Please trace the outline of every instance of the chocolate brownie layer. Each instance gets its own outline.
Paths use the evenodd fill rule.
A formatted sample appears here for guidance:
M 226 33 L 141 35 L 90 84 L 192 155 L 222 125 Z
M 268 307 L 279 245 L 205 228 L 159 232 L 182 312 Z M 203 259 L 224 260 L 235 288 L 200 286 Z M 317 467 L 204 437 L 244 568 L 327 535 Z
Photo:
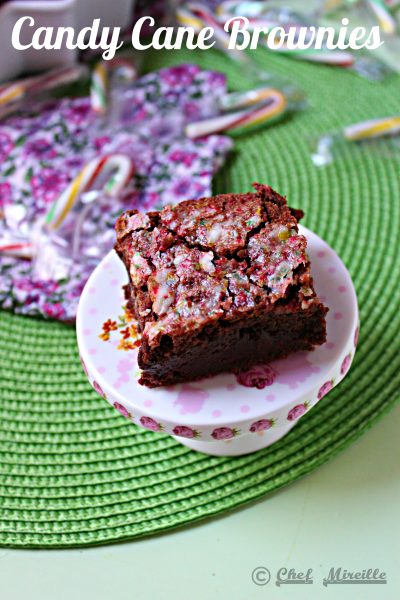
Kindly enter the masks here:
M 222 371 L 242 369 L 254 364 L 278 358 L 297 350 L 309 350 L 325 341 L 326 334 L 325 317 L 326 309 L 317 298 L 314 291 L 306 249 L 306 238 L 298 233 L 297 220 L 303 213 L 288 208 L 285 199 L 267 186 L 254 183 L 255 193 L 222 195 L 184 202 L 161 211 L 142 214 L 135 210 L 124 213 L 116 223 L 117 239 L 116 250 L 126 266 L 130 280 L 127 290 L 130 305 L 137 317 L 142 334 L 138 363 L 143 372 L 140 382 L 151 387 L 198 378 Z

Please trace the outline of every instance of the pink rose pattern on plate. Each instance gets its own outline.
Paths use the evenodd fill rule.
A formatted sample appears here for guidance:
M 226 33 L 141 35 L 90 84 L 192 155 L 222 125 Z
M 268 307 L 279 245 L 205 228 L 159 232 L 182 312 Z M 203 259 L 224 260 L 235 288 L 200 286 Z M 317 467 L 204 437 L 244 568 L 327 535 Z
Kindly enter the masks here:
M 287 420 L 292 421 L 299 419 L 307 410 L 309 405 L 306 401 L 305 403 L 299 404 L 292 408 L 289 412 L 287 416 Z
M 273 368 L 268 365 L 261 365 L 248 370 L 237 375 L 238 382 L 246 387 L 256 387 L 261 390 L 275 381 L 276 373 Z M 232 439 L 241 433 L 239 429 L 223 426 L 214 429 L 211 434 L 212 439 L 220 441 Z M 191 439 L 201 438 L 203 433 L 194 428 L 184 425 L 175 425 L 170 434 Z M 278 419 L 274 418 L 264 418 L 252 423 L 248 430 L 253 433 L 266 431 L 275 425 Z M 145 428 L 155 432 L 165 432 L 165 426 L 149 416 L 141 416 L 138 424 Z M 309 402 L 304 402 L 293 407 L 288 413 L 286 417 L 288 421 L 295 421 L 305 414 L 310 406 Z M 335 381 L 331 379 L 323 384 L 317 394 L 318 401 L 334 388 Z M 351 365 L 352 354 L 351 352 L 343 359 L 340 369 L 340 375 L 345 376 Z M 124 416 L 134 421 L 133 415 L 129 412 L 127 408 L 118 402 L 114 402 L 113 406 Z M 99 337 L 106 335 L 112 330 L 117 328 L 112 327 L 113 322 L 110 318 Z M 100 385 L 94 380 L 92 384 L 97 393 L 106 399 L 106 396 Z M 125 314 L 121 327 L 126 325 L 126 321 L 133 321 L 133 316 Z M 354 346 L 358 340 L 358 327 L 354 334 Z M 88 374 L 86 366 L 81 357 L 82 369 Z M 29 289 L 31 285 L 27 279 L 23 286 Z M 194 391 L 188 385 L 190 392 Z M 196 393 L 203 391 L 195 389 Z
M 82 368 L 86 376 L 88 376 L 88 370 L 84 361 L 82 357 L 80 357 L 80 360 Z
M 274 425 L 275 421 L 272 419 L 262 419 L 253 423 L 250 427 L 249 431 L 253 432 L 257 432 L 262 431 L 269 429 Z
M 246 371 L 242 371 L 236 376 L 238 383 L 246 387 L 255 387 L 258 389 L 262 389 L 273 384 L 275 380 L 276 376 L 276 372 L 271 366 L 267 365 L 259 365 L 250 368 Z
M 319 390 L 317 396 L 318 400 L 322 399 L 329 391 L 331 391 L 334 386 L 334 384 L 333 380 L 331 380 L 324 383 Z
M 222 426 L 214 429 L 211 433 L 211 437 L 215 440 L 219 441 L 232 439 L 242 433 L 239 429 L 226 426 Z M 182 437 L 189 439 L 197 439 L 203 437 L 202 432 L 192 427 L 185 425 L 175 425 L 170 433 L 175 436 Z M 252 423 L 249 428 L 249 432 L 254 433 L 265 431 L 269 429 L 275 425 L 279 419 L 275 418 L 263 418 Z M 163 424 L 148 416 L 141 416 L 138 423 L 145 428 L 155 432 L 164 432 L 166 428 Z M 296 421 L 306 413 L 310 406 L 309 401 L 295 405 L 287 414 L 286 420 L 290 421 Z M 260 374 L 274 376 L 275 372 L 271 375 L 265 365 L 261 369 L 257 368 L 253 374 L 249 375 L 250 370 L 246 372 L 247 382 L 256 381 L 258 385 L 261 385 L 260 390 L 264 388 Z M 334 386 L 334 379 L 324 382 L 318 392 L 317 399 L 319 400 L 325 396 Z M 124 416 L 132 421 L 136 421 L 133 416 L 125 406 L 118 402 L 114 402 L 112 406 Z M 351 363 L 352 355 L 350 352 L 343 360 L 341 365 L 340 372 L 342 376 L 346 375 Z M 98 394 L 104 398 L 107 397 L 98 382 L 93 380 L 92 385 Z M 81 359 L 82 367 L 87 375 L 87 369 L 83 359 Z
M 348 354 L 344 359 L 341 365 L 340 372 L 343 377 L 348 371 L 350 367 L 351 363 L 351 354 Z
M 114 402 L 113 405 L 116 410 L 122 415 L 127 418 L 132 418 L 132 416 L 130 412 L 120 403 L 118 402 Z
M 223 426 L 212 429 L 211 436 L 216 441 L 230 440 L 241 434 L 241 429 L 233 428 L 226 426 Z M 182 437 L 189 439 L 196 439 L 208 436 L 203 436 L 202 432 L 192 427 L 185 425 L 175 425 L 170 433 L 175 436 Z M 266 431 L 274 426 L 279 419 L 275 418 L 263 418 L 252 423 L 249 428 L 249 432 L 254 433 Z M 155 432 L 164 432 L 166 428 L 163 424 L 148 416 L 141 416 L 138 422 L 141 426 Z M 295 421 L 301 418 L 307 411 L 310 407 L 309 401 L 295 405 L 287 414 L 286 419 L 289 421 Z M 319 390 L 317 396 L 318 400 L 324 397 L 334 386 L 334 379 L 324 382 Z M 128 418 L 132 421 L 136 421 L 133 416 L 125 406 L 118 402 L 114 402 L 113 405 L 124 417 Z M 342 362 L 340 371 L 343 376 L 347 373 L 351 362 L 352 353 L 348 353 Z M 102 397 L 106 398 L 106 396 L 98 383 L 94 380 L 92 384 L 94 388 Z M 82 359 L 82 366 L 86 371 L 86 367 Z
M 106 395 L 99 384 L 98 385 L 97 381 L 93 380 L 92 385 L 95 391 L 102 397 L 106 399 Z
M 200 433 L 196 430 L 190 427 L 186 426 L 175 426 L 173 430 L 173 434 L 177 436 L 193 439 L 200 437 Z
M 221 427 L 214 429 L 211 435 L 215 440 L 227 440 L 231 439 L 236 436 L 240 433 L 240 430 L 234 429 L 236 428 L 224 427 Z
M 164 428 L 163 425 L 156 421 L 152 418 L 147 416 L 142 416 L 140 419 L 140 423 L 143 427 L 152 431 L 163 431 Z
M 195 198 L 210 195 L 212 176 L 222 164 L 233 144 L 229 137 L 214 135 L 198 140 L 190 140 L 184 136 L 184 125 L 191 120 L 208 116 L 216 108 L 218 99 L 225 93 L 226 83 L 223 75 L 202 69 L 195 65 L 181 65 L 145 75 L 121 93 L 121 118 L 109 131 L 99 134 L 93 126 L 96 118 L 90 107 L 89 97 L 46 101 L 40 105 L 27 105 L 22 112 L 3 121 L 0 128 L 0 207 L 16 206 L 24 221 L 31 223 L 46 212 L 51 204 L 87 161 L 100 154 L 119 152 L 132 156 L 136 170 L 135 178 L 119 199 L 121 207 L 114 203 L 92 206 L 84 244 L 94 239 L 99 243 L 104 233 L 113 231 L 115 214 L 122 212 L 122 205 L 150 209 L 188 197 Z M 28 315 L 41 315 L 47 318 L 74 321 L 80 294 L 86 281 L 97 262 L 81 251 L 81 260 L 71 268 L 68 279 L 47 282 L 34 278 L 30 262 L 0 255 L 0 307 Z M 105 255 L 114 242 L 105 242 L 99 248 Z M 6 221 L 0 219 L 0 238 Z

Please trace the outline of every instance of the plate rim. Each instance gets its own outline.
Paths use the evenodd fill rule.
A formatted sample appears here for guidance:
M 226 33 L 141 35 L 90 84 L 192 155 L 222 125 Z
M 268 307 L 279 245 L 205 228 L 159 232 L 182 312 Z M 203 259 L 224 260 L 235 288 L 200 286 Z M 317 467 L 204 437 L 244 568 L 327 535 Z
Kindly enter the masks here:
M 314 398 L 321 386 L 321 380 L 317 384 L 311 385 L 306 390 L 290 399 L 276 407 L 266 405 L 259 414 L 251 416 L 246 412 L 236 418 L 221 415 L 220 417 L 207 418 L 203 416 L 202 421 L 191 421 L 191 414 L 173 415 L 160 414 L 157 406 L 153 405 L 147 409 L 134 403 L 134 397 L 128 398 L 111 384 L 96 368 L 90 355 L 86 350 L 83 331 L 85 327 L 82 314 L 82 308 L 89 293 L 89 289 L 98 275 L 99 271 L 103 271 L 106 261 L 118 260 L 122 270 L 126 270 L 124 265 L 120 262 L 114 249 L 112 249 L 95 268 L 85 285 L 79 301 L 76 324 L 76 331 L 80 356 L 88 371 L 87 376 L 93 387 L 92 379 L 98 383 L 105 393 L 105 399 L 113 406 L 116 401 L 141 416 L 147 416 L 163 422 L 171 430 L 178 425 L 182 425 L 195 429 L 209 430 L 225 426 L 239 428 L 252 422 L 265 418 L 274 418 L 296 405 L 307 402 L 310 397 Z M 349 352 L 349 344 L 353 349 L 351 361 L 353 361 L 356 348 L 352 343 L 355 329 L 359 326 L 359 314 L 358 303 L 354 285 L 350 274 L 345 264 L 332 247 L 318 235 L 304 226 L 299 225 L 299 232 L 308 237 L 313 236 L 329 249 L 342 266 L 347 278 L 346 285 L 349 285 L 354 311 L 352 317 L 352 322 L 347 339 L 338 353 L 338 357 L 329 370 L 328 377 L 334 380 L 334 375 L 344 358 Z M 153 388 L 152 393 L 162 393 L 163 388 Z M 308 405 L 307 412 L 320 400 L 316 400 Z M 143 428 L 138 418 L 131 421 Z M 202 442 L 215 441 L 215 439 L 200 438 Z M 336 387 L 349 371 L 332 386 Z M 244 394 L 252 388 L 243 387 Z M 196 381 L 185 383 L 196 385 Z M 250 431 L 237 434 L 243 436 Z M 288 425 L 286 419 L 284 425 Z M 274 428 L 281 426 L 276 424 Z

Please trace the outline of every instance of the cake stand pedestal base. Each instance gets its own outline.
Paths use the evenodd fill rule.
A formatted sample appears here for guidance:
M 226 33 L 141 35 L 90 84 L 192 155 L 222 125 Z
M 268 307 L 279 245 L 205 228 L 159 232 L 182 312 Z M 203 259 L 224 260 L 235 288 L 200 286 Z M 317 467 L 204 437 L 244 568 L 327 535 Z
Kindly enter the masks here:
M 272 428 L 264 432 L 246 434 L 229 440 L 221 440 L 213 442 L 207 442 L 175 436 L 173 436 L 177 441 L 190 448 L 202 453 L 215 456 L 233 456 L 249 454 L 270 446 L 287 434 L 289 430 L 293 427 L 294 423 L 288 423 L 288 426 Z

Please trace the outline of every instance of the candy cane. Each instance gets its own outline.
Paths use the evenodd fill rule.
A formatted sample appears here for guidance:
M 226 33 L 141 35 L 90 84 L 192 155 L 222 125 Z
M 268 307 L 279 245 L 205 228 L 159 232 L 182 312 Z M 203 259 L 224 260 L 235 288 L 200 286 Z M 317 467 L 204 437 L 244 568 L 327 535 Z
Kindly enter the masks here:
M 224 131 L 233 131 L 242 133 L 252 128 L 263 124 L 267 124 L 283 115 L 287 107 L 287 100 L 283 93 L 274 89 L 270 89 L 269 93 L 266 97 L 269 101 L 265 104 L 260 105 L 240 111 L 221 115 L 208 119 L 194 123 L 188 124 L 185 129 L 186 135 L 190 138 L 196 138 Z
M 176 11 L 176 16 L 177 20 L 180 24 L 192 27 L 196 32 L 196 33 L 200 32 L 204 25 L 203 21 L 198 17 L 195 13 L 184 6 L 179 6 Z
M 25 89 L 23 85 L 16 83 L 12 84 L 9 84 L 0 88 L 0 105 L 2 105 L 19 100 L 25 95 Z
M 325 12 L 329 12 L 335 10 L 340 7 L 343 3 L 343 0 L 327 0 L 323 3 L 322 10 Z
M 191 26 L 197 33 L 207 26 L 212 27 L 217 44 L 220 49 L 227 53 L 228 56 L 237 60 L 243 64 L 249 64 L 249 59 L 245 53 L 234 48 L 229 50 L 230 35 L 225 31 L 223 26 L 205 6 L 195 3 L 189 3 L 183 7 L 179 7 L 176 12 L 177 19 L 180 24 Z
M 31 77 L 25 78 L 15 82 L 11 82 L 0 86 L 0 105 L 3 105 L 23 100 L 28 95 L 47 90 L 72 82 L 82 77 L 88 71 L 85 67 L 78 65 L 76 66 L 52 70 L 43 74 Z
M 33 224 L 29 236 L 24 236 L 7 230 L 0 242 L 0 253 L 16 257 L 33 259 L 37 255 L 41 237 L 44 229 L 56 231 L 61 225 L 67 215 L 74 205 L 81 193 L 89 189 L 100 175 L 107 175 L 108 179 L 102 189 L 109 196 L 115 196 L 120 192 L 130 179 L 134 171 L 133 163 L 126 155 L 118 154 L 111 154 L 100 158 L 96 158 L 89 162 L 55 202 L 44 220 L 39 220 Z
M 21 242 L 19 237 L 15 238 L 8 236 L 0 240 L 0 253 L 18 258 L 32 258 L 35 253 L 35 248 L 34 244 L 28 241 Z
M 349 67 L 354 65 L 355 61 L 355 57 L 349 52 L 337 50 L 330 50 L 326 51 L 312 50 L 299 51 L 286 50 L 284 47 L 277 50 L 284 54 L 293 55 L 294 58 L 311 62 L 319 63 L 343 67 Z
M 268 102 L 271 102 L 271 98 L 275 97 L 277 90 L 271 85 L 266 86 L 261 86 L 242 92 L 233 92 L 223 95 L 218 101 L 221 111 L 225 112 L 248 108 Z M 305 103 L 305 96 L 301 90 L 291 85 L 289 85 L 279 92 L 286 98 L 287 105 L 284 109 L 297 108 L 301 108 Z
M 241 92 L 234 92 L 226 94 L 219 99 L 219 105 L 222 111 L 233 110 L 253 106 L 267 100 L 271 97 L 271 91 L 273 92 L 271 85 L 267 87 L 261 87 Z
M 369 139 L 392 135 L 396 135 L 400 134 L 400 116 L 395 116 L 386 118 L 368 120 L 368 121 L 357 123 L 344 128 L 343 133 L 344 138 L 350 141 L 359 141 L 365 139 Z
M 366 0 L 366 3 L 376 18 L 378 22 L 380 27 L 384 33 L 391 35 L 395 33 L 397 28 L 397 23 L 388 10 L 383 1 L 379 0 Z
M 27 91 L 30 93 L 34 93 L 55 88 L 75 81 L 82 78 L 88 74 L 88 70 L 86 66 L 82 65 L 75 65 L 73 66 L 67 67 L 60 69 L 54 69 L 41 75 L 30 78 L 28 81 Z
M 137 71 L 131 60 L 117 57 L 110 61 L 99 61 L 96 65 L 92 73 L 91 87 L 90 91 L 91 105 L 93 110 L 98 114 L 105 114 L 107 110 L 110 84 L 110 73 L 116 69 L 123 68 L 125 72 L 125 79 L 129 81 L 134 81 L 137 77 Z
M 268 11 L 270 8 L 269 2 L 261 1 L 226 0 L 216 6 L 216 13 L 219 17 L 238 16 L 243 15 L 249 17 L 251 16 L 256 17 L 264 12 Z
M 358 142 L 363 140 L 374 139 L 386 136 L 394 136 L 400 134 L 400 116 L 392 117 L 373 119 L 351 125 L 346 127 L 340 131 L 326 134 L 320 137 L 316 145 L 316 150 L 311 156 L 312 160 L 316 166 L 324 166 L 333 161 L 333 151 L 337 143 L 344 142 Z
M 99 114 L 103 114 L 106 112 L 107 104 L 108 82 L 107 69 L 104 62 L 99 62 L 95 67 L 92 74 L 90 93 L 91 103 L 92 109 Z
M 254 4 L 241 2 L 226 2 L 219 6 L 217 13 L 221 19 L 225 17 L 230 13 L 237 15 L 240 9 L 249 21 L 249 30 L 254 30 L 254 28 L 263 28 L 269 30 L 277 26 L 282 27 L 286 32 L 292 27 L 307 27 L 307 24 L 301 22 L 302 18 L 294 13 L 290 13 L 290 22 L 282 22 L 282 18 L 274 14 L 274 10 L 263 3 L 254 2 Z M 297 59 L 317 63 L 346 67 L 354 66 L 355 58 L 350 52 L 324 49 L 320 50 L 311 48 L 305 50 L 297 49 L 290 49 L 283 43 L 278 47 L 269 49 L 280 54 L 284 54 Z
M 103 189 L 106 194 L 110 196 L 115 196 L 119 193 L 129 180 L 133 173 L 133 165 L 131 160 L 126 155 L 118 154 L 111 154 L 105 156 L 92 159 L 81 171 L 73 181 L 68 186 L 52 206 L 45 219 L 45 224 L 48 229 L 55 230 L 59 228 L 79 197 L 82 192 L 89 190 L 100 175 L 110 176 Z

